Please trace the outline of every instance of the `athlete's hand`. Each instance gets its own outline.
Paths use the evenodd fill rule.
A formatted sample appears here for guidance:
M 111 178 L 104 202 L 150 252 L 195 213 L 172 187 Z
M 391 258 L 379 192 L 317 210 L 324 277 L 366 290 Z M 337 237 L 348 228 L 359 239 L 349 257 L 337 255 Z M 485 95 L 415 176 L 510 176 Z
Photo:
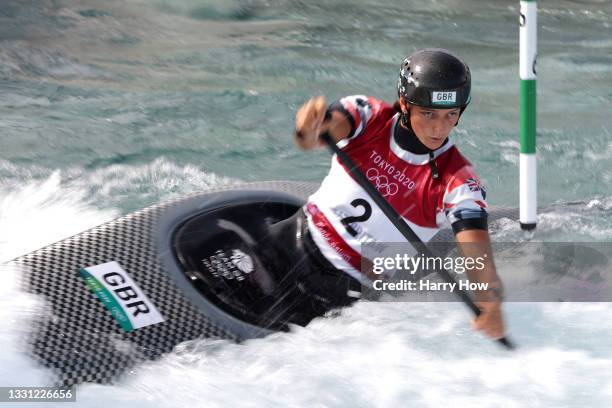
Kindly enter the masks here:
M 327 108 L 327 100 L 323 95 L 309 99 L 296 113 L 295 132 L 295 143 L 302 149 L 306 150 L 314 148 L 319 145 L 318 139 L 321 132 Z
M 501 310 L 501 301 L 492 301 L 480 302 L 475 302 L 481 311 L 481 314 L 473 320 L 472 325 L 473 329 L 484 332 L 484 334 L 493 339 L 499 339 L 503 337 L 505 332 L 503 318 Z

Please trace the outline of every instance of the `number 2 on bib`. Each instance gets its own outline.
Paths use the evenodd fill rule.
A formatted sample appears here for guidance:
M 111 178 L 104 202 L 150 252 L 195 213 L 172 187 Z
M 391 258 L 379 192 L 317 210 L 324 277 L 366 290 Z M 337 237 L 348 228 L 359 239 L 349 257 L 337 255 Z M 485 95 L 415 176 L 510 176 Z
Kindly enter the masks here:
M 362 222 L 366 221 L 371 217 L 372 213 L 372 208 L 369 202 L 364 199 L 360 199 L 351 200 L 351 205 L 356 208 L 363 207 L 364 211 L 362 215 L 356 216 L 351 216 L 341 219 L 341 222 L 344 226 L 348 233 L 354 237 L 359 233 L 349 224 L 356 222 Z

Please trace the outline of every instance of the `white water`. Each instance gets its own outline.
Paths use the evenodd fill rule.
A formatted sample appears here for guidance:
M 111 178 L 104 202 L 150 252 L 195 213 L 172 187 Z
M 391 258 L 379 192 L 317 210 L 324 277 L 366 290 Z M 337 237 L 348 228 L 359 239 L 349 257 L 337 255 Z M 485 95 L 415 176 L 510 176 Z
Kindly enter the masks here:
M 306 328 L 296 328 L 291 334 L 280 334 L 238 345 L 223 341 L 201 341 L 182 345 L 163 359 L 136 367 L 120 384 L 112 386 L 85 384 L 77 387 L 77 403 L 71 406 L 85 407 L 116 406 L 120 407 L 267 406 L 384 407 L 410 406 L 433 407 L 448 405 L 455 407 L 606 407 L 612 403 L 612 340 L 611 305 L 604 303 L 565 304 L 506 304 L 508 332 L 521 349 L 510 353 L 470 329 L 468 312 L 460 303 L 377 303 L 363 302 L 347 310 L 339 317 L 317 319 Z M 99 210 L 83 186 L 64 181 L 60 173 L 55 173 L 47 179 L 4 190 L 0 199 L 0 258 L 4 261 L 111 219 L 119 214 L 113 209 Z M 18 289 L 18 271 L 3 268 L 0 282 L 0 384 L 16 386 L 45 385 L 50 381 L 46 370 L 36 366 L 24 350 L 23 337 L 32 316 L 44 312 L 44 302 Z M 150 174 L 151 167 L 129 169 L 133 173 Z M 165 177 L 175 177 L 174 172 L 191 171 L 176 166 Z M 210 179 L 201 174 L 193 179 L 208 183 Z
M 302 154 L 289 141 L 296 109 L 309 95 L 324 93 L 331 98 L 360 92 L 393 101 L 399 63 L 407 53 L 424 46 L 449 47 L 471 63 L 474 99 L 456 132 L 460 146 L 489 187 L 490 204 L 518 204 L 518 25 L 518 2 L 455 1 L 353 1 L 350 6 L 326 1 L 194 0 L 2 0 L 0 16 L 0 261 L 5 261 L 162 199 L 240 180 L 283 179 L 320 181 L 329 168 L 327 153 Z M 508 331 L 522 349 L 510 354 L 469 329 L 469 312 L 460 304 L 358 304 L 336 319 L 319 319 L 303 330 L 239 344 L 204 342 L 176 352 L 159 361 L 139 367 L 117 386 L 82 385 L 77 388 L 78 403 L 58 406 L 99 407 L 286 406 L 367 407 L 605 407 L 612 406 L 611 304 L 507 304 Z M 612 149 L 609 113 L 611 98 L 611 2 L 603 0 L 560 1 L 540 4 L 538 104 L 539 198 L 543 206 L 559 200 L 590 200 L 588 207 L 557 209 L 541 216 L 535 238 L 547 241 L 612 241 Z M 38 385 L 47 383 L 47 371 L 36 366 L 23 349 L 23 336 L 33 315 L 45 312 L 44 302 L 18 290 L 19 271 L 1 270 L 0 275 L 0 385 Z M 507 242 L 525 239 L 512 221 L 496 227 L 495 239 Z

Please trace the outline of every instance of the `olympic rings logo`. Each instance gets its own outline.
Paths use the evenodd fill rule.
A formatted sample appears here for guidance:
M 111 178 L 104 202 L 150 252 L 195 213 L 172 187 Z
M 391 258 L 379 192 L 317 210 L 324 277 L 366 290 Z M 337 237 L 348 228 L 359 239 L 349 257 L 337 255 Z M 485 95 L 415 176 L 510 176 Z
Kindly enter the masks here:
M 398 184 L 389 181 L 388 177 L 385 175 L 380 175 L 377 168 L 371 168 L 366 171 L 366 176 L 368 180 L 373 181 L 377 189 L 382 193 L 384 197 L 390 196 L 394 196 L 399 190 Z

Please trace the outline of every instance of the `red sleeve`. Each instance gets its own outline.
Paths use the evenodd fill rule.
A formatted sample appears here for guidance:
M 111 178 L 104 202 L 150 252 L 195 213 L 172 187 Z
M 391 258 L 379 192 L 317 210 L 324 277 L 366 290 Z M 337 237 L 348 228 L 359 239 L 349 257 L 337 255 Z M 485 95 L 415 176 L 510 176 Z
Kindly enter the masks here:
M 365 130 L 382 110 L 384 104 L 380 100 L 362 95 L 354 95 L 344 97 L 331 104 L 329 108 L 330 111 L 338 111 L 344 114 L 347 118 L 351 126 L 351 130 L 348 137 L 349 140 L 355 138 L 364 133 Z
M 470 165 L 466 165 L 458 170 L 450 180 L 444 195 L 443 201 L 445 214 L 455 233 L 468 229 L 487 229 L 486 195 L 486 191 L 478 176 Z

